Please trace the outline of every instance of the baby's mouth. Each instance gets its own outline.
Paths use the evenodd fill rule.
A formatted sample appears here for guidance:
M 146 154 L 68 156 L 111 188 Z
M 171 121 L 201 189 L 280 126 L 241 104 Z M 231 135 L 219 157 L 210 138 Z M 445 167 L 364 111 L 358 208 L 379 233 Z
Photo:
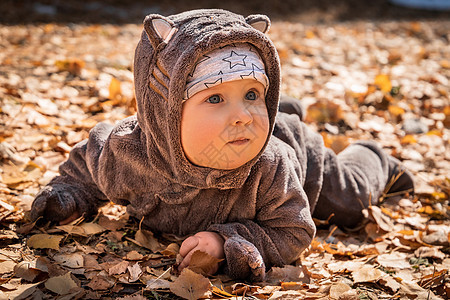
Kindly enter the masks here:
M 251 140 L 247 138 L 238 138 L 238 139 L 228 142 L 228 144 L 235 145 L 242 145 L 246 144 Z

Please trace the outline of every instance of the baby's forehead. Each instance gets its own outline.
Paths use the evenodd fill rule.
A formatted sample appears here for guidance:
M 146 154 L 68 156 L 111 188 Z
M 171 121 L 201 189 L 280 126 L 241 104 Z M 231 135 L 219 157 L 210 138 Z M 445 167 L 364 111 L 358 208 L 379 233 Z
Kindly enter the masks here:
M 263 85 L 265 90 L 269 87 L 269 81 L 265 69 L 264 63 L 255 47 L 247 43 L 240 43 L 238 44 L 232 44 L 218 48 L 201 56 L 196 62 L 192 70 L 188 76 L 185 89 L 184 99 L 188 99 L 193 95 L 203 90 L 208 89 L 221 84 L 238 80 L 251 79 L 259 82 Z

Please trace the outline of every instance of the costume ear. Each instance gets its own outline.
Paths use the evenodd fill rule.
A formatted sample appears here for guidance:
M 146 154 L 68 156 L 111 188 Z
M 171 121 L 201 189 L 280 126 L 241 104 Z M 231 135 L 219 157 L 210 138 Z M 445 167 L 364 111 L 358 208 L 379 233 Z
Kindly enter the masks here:
M 146 32 L 149 39 L 155 47 L 162 43 L 168 43 L 171 38 L 176 31 L 176 28 L 173 22 L 163 16 L 156 14 L 151 14 L 146 17 L 144 21 L 144 28 Z
M 257 14 L 259 15 L 250 15 L 245 18 L 246 22 L 254 28 L 264 33 L 268 32 L 269 29 L 271 24 L 270 19 L 265 15 L 261 15 Z

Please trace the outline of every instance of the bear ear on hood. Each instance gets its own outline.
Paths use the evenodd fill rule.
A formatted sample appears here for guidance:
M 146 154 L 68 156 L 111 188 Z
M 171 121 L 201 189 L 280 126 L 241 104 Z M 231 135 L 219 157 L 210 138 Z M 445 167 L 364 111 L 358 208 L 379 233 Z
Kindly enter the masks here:
M 267 33 L 270 27 L 271 23 L 269 18 L 265 15 L 256 14 L 254 15 L 250 15 L 245 18 L 245 21 L 254 28 L 262 32 L 263 33 Z
M 156 48 L 162 43 L 167 44 L 172 37 L 176 31 L 176 27 L 172 21 L 165 17 L 157 14 L 151 14 L 146 17 L 144 21 L 144 28 L 149 39 L 154 47 Z

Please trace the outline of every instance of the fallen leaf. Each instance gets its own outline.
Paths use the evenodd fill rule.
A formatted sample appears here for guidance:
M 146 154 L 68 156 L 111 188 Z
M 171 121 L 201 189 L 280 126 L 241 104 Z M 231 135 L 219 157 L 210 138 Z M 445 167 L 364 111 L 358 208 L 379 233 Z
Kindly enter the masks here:
M 5 298 L 0 298 L 3 299 L 7 299 L 22 300 L 26 299 L 34 293 L 41 282 L 37 282 L 39 283 L 27 284 L 23 284 L 19 285 L 16 289 L 10 292 L 1 292 L 4 294 L 0 294 L 2 297 L 5 296 Z
M 266 281 L 277 284 L 280 282 L 303 282 L 307 283 L 309 280 L 303 272 L 302 267 L 298 266 L 287 265 L 283 267 L 274 267 L 267 273 L 266 277 Z
M 170 291 L 182 298 L 190 300 L 195 300 L 201 298 L 210 288 L 211 284 L 209 280 L 203 276 L 194 272 L 187 268 L 184 268 L 180 275 L 175 281 L 170 284 Z
M 16 276 L 21 278 L 27 281 L 32 282 L 40 273 L 41 275 L 41 271 L 35 268 L 35 262 L 25 261 L 23 261 L 19 263 L 14 267 L 14 272 Z
M 71 274 L 72 273 L 68 272 L 64 275 L 49 278 L 45 283 L 45 287 L 49 290 L 60 295 L 63 295 L 68 294 L 71 289 L 74 288 L 78 287 L 74 280 L 72 279 Z
M 149 290 L 154 290 L 169 289 L 170 287 L 171 282 L 167 280 L 163 279 L 152 279 L 147 281 L 146 288 L 144 289 Z
M 351 287 L 344 283 L 335 283 L 337 284 L 332 284 L 330 288 L 329 297 L 332 299 L 340 299 L 340 296 L 344 293 L 352 289 Z
M 79 227 L 80 227 L 84 230 L 85 234 L 89 236 L 93 235 L 98 234 L 107 230 L 98 224 L 90 222 L 88 223 L 83 222 Z
M 365 265 L 365 266 L 352 272 L 353 280 L 354 278 L 354 283 L 365 282 L 375 282 L 379 279 L 381 278 L 384 273 L 381 271 L 371 266 L 367 265 Z
M 443 259 L 447 256 L 446 255 L 438 249 L 434 247 L 421 247 L 417 249 L 416 250 L 414 253 L 416 257 L 430 257 L 434 258 Z
M 205 252 L 198 250 L 197 250 L 192 254 L 191 259 L 189 265 L 189 269 L 190 269 L 195 272 L 204 275 L 212 275 L 212 273 L 216 271 L 217 267 L 217 265 L 224 259 L 219 259 L 212 256 Z
M 384 254 L 378 255 L 376 259 L 378 263 L 384 267 L 388 268 L 401 269 L 405 269 L 410 267 L 410 265 L 408 261 L 408 256 L 404 253 L 396 251 L 393 252 L 388 254 Z
M 158 252 L 162 250 L 163 248 L 156 238 L 154 237 L 153 233 L 147 230 L 146 230 L 141 229 L 136 232 L 135 237 L 135 241 L 142 247 L 149 249 L 153 252 Z
M 107 270 L 108 274 L 111 275 L 115 275 L 122 274 L 126 272 L 129 266 L 129 262 L 125 260 L 115 264 Z
M 133 250 L 133 251 L 128 252 L 125 258 L 125 259 L 134 261 L 141 260 L 142 260 L 144 256 L 139 253 L 138 252 Z
M 127 268 L 130 275 L 129 280 L 130 283 L 139 280 L 139 278 L 142 274 L 143 273 L 142 269 L 139 264 L 140 263 L 135 263 L 134 265 L 130 266 Z
M 380 74 L 375 77 L 374 84 L 382 91 L 386 93 L 390 92 L 392 88 L 392 85 L 388 75 L 384 74 Z
M 84 267 L 84 256 L 79 253 L 73 253 L 67 254 L 61 253 L 57 253 L 52 257 L 54 261 L 63 266 L 71 268 L 80 268 Z
M 16 263 L 15 262 L 11 260 L 6 260 L 8 261 L 4 261 L 0 262 L 0 275 L 4 274 L 11 273 L 13 272 L 16 265 Z
M 59 245 L 60 241 L 65 237 L 63 236 L 56 235 L 42 234 L 36 234 L 32 236 L 27 240 L 27 245 L 32 248 L 43 249 L 51 249 L 58 250 L 60 249 Z
M 172 258 L 176 257 L 179 252 L 180 246 L 176 243 L 172 243 L 165 247 L 167 248 L 161 251 L 161 252 L 164 256 Z
M 100 273 L 91 278 L 89 284 L 87 284 L 88 287 L 95 291 L 102 290 L 106 290 L 110 288 L 115 284 L 115 280 L 112 279 Z

